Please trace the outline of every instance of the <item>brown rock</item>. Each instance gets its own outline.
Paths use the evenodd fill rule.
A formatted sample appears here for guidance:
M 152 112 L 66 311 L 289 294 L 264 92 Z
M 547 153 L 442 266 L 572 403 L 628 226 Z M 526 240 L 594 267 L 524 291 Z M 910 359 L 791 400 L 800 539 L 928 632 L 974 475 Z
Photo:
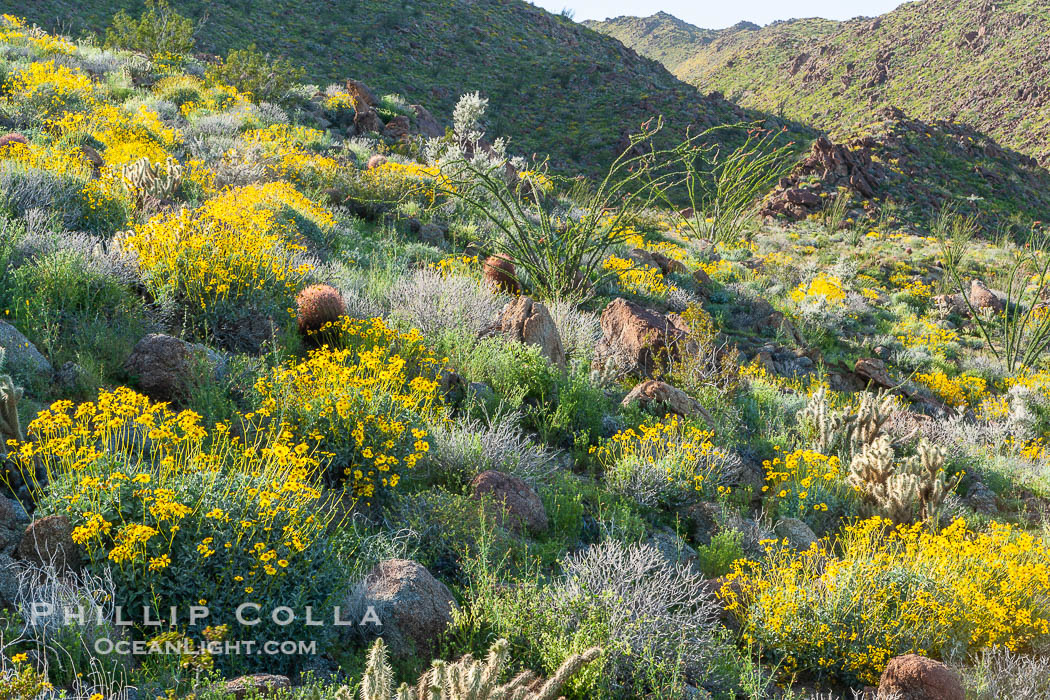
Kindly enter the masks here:
M 478 475 L 471 483 L 472 494 L 477 499 L 487 495 L 497 508 L 494 514 L 496 521 L 501 525 L 517 532 L 526 530 L 533 533 L 541 533 L 546 531 L 549 525 L 548 518 L 541 500 L 534 490 L 520 478 L 494 470 L 488 470 Z
M 692 275 L 695 282 L 702 288 L 709 288 L 713 282 L 710 277 L 703 268 L 697 268 Z
M 686 266 L 681 262 L 657 252 L 652 252 L 651 257 L 664 275 L 678 273 L 683 274 L 687 272 Z
M 631 370 L 650 375 L 668 354 L 676 352 L 679 344 L 685 340 L 686 333 L 669 318 L 658 312 L 645 308 L 619 297 L 609 304 L 604 310 L 600 321 L 603 335 L 596 352 L 599 357 L 615 357 Z
M 150 334 L 141 339 L 134 347 L 124 366 L 125 371 L 137 379 L 139 388 L 153 400 L 178 402 L 187 398 L 201 363 L 215 365 L 208 349 L 164 334 Z
M 265 674 L 257 674 L 239 677 L 225 682 L 225 692 L 234 696 L 235 700 L 242 700 L 249 694 L 259 697 L 269 697 L 279 691 L 291 688 L 290 679 L 284 676 Z
M 790 203 L 810 207 L 818 207 L 821 203 L 820 197 L 816 194 L 808 190 L 800 188 L 793 188 L 788 190 L 784 194 L 785 198 Z
M 558 329 L 545 305 L 530 298 L 521 296 L 506 304 L 493 325 L 490 332 L 498 332 L 519 342 L 538 346 L 545 357 L 560 367 L 565 367 L 565 355 Z
M 893 389 L 896 385 L 890 375 L 883 360 L 872 358 L 859 358 L 855 364 L 854 372 L 866 382 L 870 382 L 880 387 L 888 389 Z
M 19 133 L 8 133 L 0 137 L 0 149 L 1 149 L 9 145 L 20 144 L 25 145 L 29 143 L 25 136 Z
M 431 138 L 439 138 L 445 135 L 445 131 L 438 122 L 428 110 L 420 105 L 411 105 L 410 108 L 415 112 L 415 127 L 417 132 L 426 137 Z
M 376 630 L 389 647 L 392 655 L 399 658 L 418 657 L 431 658 L 436 649 L 436 642 L 452 620 L 452 611 L 455 606 L 454 598 L 448 588 L 419 563 L 404 559 L 391 559 L 380 562 L 352 592 L 348 608 L 364 612 L 370 606 L 381 624 Z
M 977 310 L 989 309 L 995 312 L 1000 312 L 1004 310 L 1004 305 L 1001 299 L 981 281 L 976 279 L 971 281 L 969 297 L 971 305 Z
M 635 248 L 628 252 L 628 257 L 633 261 L 639 265 L 659 269 L 659 266 L 654 257 L 650 252 L 642 248 Z
M 379 102 L 371 91 L 363 82 L 352 79 L 348 79 L 346 82 L 347 93 L 353 98 L 356 104 L 369 107 L 373 107 L 379 104 Z
M 357 134 L 378 133 L 384 131 L 384 124 L 375 110 L 368 107 L 361 107 L 356 110 L 354 120 L 355 130 Z
M 390 120 L 383 129 L 383 136 L 389 139 L 396 140 L 401 140 L 409 135 L 411 127 L 408 117 L 402 115 L 398 115 Z
M 649 379 L 642 382 L 635 386 L 621 402 L 621 406 L 626 407 L 637 403 L 644 409 L 649 409 L 662 415 L 669 412 L 685 417 L 702 415 L 709 421 L 711 420 L 705 409 L 698 402 L 683 391 L 662 381 Z
M 57 569 L 78 569 L 81 565 L 81 555 L 79 547 L 72 540 L 72 524 L 66 515 L 50 515 L 31 522 L 22 535 L 16 550 L 19 557 L 24 560 L 39 565 L 53 564 Z
M 387 163 L 387 159 L 385 156 L 378 154 L 373 154 L 369 159 L 366 166 L 368 170 L 371 170 L 382 166 Z
M 959 679 L 955 673 L 943 663 L 915 654 L 908 654 L 891 659 L 882 674 L 879 685 L 879 693 L 888 697 L 897 697 L 901 700 L 965 700 L 965 695 Z
M 483 275 L 487 282 L 496 289 L 505 293 L 516 294 L 521 290 L 517 279 L 515 265 L 506 255 L 498 254 L 486 259 L 483 264 Z

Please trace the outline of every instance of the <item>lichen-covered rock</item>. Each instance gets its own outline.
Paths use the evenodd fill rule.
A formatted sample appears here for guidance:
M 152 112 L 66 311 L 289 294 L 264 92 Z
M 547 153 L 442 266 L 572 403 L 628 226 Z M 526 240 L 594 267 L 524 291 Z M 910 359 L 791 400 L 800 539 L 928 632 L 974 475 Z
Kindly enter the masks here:
M 495 506 L 494 515 L 498 523 L 512 530 L 539 533 L 545 532 L 549 526 L 548 516 L 541 500 L 534 490 L 523 480 L 515 476 L 490 469 L 476 476 L 470 487 L 475 498 L 485 497 Z
M 408 137 L 410 133 L 411 125 L 407 116 L 399 115 L 388 121 L 383 129 L 383 136 L 386 138 L 399 141 Z
M 354 101 L 356 105 L 373 107 L 379 104 L 377 99 L 365 83 L 354 79 L 347 79 L 346 84 L 346 88 L 347 92 Z
M 635 404 L 659 414 L 663 415 L 669 412 L 685 417 L 690 417 L 699 414 L 709 418 L 707 413 L 699 403 L 683 391 L 662 381 L 649 379 L 641 382 L 633 388 L 623 400 L 621 404 L 624 408 Z
M 938 661 L 915 654 L 908 654 L 891 659 L 882 674 L 879 685 L 880 696 L 895 697 L 901 700 L 965 700 L 965 695 L 959 678 L 949 667 Z
M 434 577 L 425 567 L 415 561 L 403 559 L 391 559 L 380 562 L 353 591 L 348 602 L 348 609 L 363 614 L 370 607 L 381 624 L 375 628 L 368 626 L 361 628 L 382 637 L 390 649 L 392 655 L 399 658 L 418 657 L 431 658 L 436 650 L 436 642 L 452 620 L 452 612 L 455 607 L 454 599 L 448 588 Z
M 54 565 L 56 569 L 78 569 L 81 565 L 81 555 L 79 546 L 73 542 L 72 535 L 73 529 L 70 520 L 64 515 L 50 515 L 31 522 L 22 535 L 16 549 L 18 557 L 23 560 L 38 565 Z
M 971 283 L 969 295 L 969 299 L 972 306 L 979 312 L 986 309 L 996 312 L 1004 311 L 1005 305 L 999 297 L 981 281 L 974 279 Z
M 791 547 L 798 550 L 807 550 L 811 545 L 819 540 L 811 528 L 804 522 L 798 519 L 789 517 L 780 519 L 775 525 L 774 530 L 778 536 L 786 540 Z
M 0 553 L 10 554 L 14 551 L 29 523 L 29 517 L 22 505 L 17 501 L 0 495 Z

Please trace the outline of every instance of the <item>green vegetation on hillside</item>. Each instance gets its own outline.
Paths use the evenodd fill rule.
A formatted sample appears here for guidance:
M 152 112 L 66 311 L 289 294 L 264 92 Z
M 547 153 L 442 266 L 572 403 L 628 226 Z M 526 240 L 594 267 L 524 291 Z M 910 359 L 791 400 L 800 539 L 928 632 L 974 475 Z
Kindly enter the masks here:
M 706 92 L 717 91 L 745 106 L 772 112 L 834 132 L 851 128 L 884 107 L 896 107 L 918 120 L 956 120 L 990 135 L 1002 145 L 1047 162 L 1050 157 L 1050 69 L 1050 7 L 1039 0 L 1009 0 L 1002 2 L 927 0 L 909 3 L 876 19 L 862 18 L 844 22 L 810 19 L 774 23 L 760 30 L 724 31 L 713 41 L 690 44 L 693 58 L 674 62 L 676 75 Z M 652 19 L 634 19 L 635 29 L 627 29 L 622 18 L 606 28 L 594 27 L 624 39 L 639 38 Z

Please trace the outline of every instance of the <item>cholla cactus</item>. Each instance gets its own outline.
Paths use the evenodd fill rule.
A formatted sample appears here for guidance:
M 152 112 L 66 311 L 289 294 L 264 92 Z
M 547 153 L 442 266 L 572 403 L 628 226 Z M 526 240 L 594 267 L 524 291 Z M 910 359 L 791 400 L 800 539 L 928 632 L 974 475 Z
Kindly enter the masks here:
M 24 436 L 22 432 L 17 411 L 17 406 L 23 394 L 21 389 L 15 387 L 10 376 L 6 375 L 0 375 L 0 457 L 6 456 L 8 452 L 8 447 L 7 443 L 9 440 L 24 441 Z
M 884 434 L 884 427 L 894 407 L 894 399 L 891 394 L 881 392 L 877 394 L 863 393 L 856 414 L 849 419 L 849 426 L 848 430 L 851 455 L 857 455 L 867 447 L 875 444 L 876 440 Z
M 551 679 L 545 682 L 530 671 L 523 672 L 508 683 L 499 686 L 498 680 L 505 667 L 509 654 L 509 642 L 501 639 L 493 645 L 485 661 L 477 661 L 469 653 L 456 662 L 434 661 L 431 670 L 425 673 L 414 690 L 402 683 L 395 694 L 392 689 L 392 672 L 387 661 L 386 648 L 381 638 L 371 647 L 361 689 L 361 700 L 556 700 L 558 691 L 569 679 L 601 654 L 601 649 L 594 648 L 567 658 Z
M 827 390 L 822 387 L 810 397 L 805 409 L 800 413 L 800 418 L 811 425 L 815 432 L 812 445 L 813 449 L 824 454 L 829 454 L 847 422 L 846 418 L 840 414 L 836 414 L 831 411 L 827 398 Z
M 958 477 L 950 482 L 944 474 L 945 450 L 924 440 L 919 444 L 916 456 L 900 461 L 896 460 L 889 438 L 883 434 L 852 459 L 848 481 L 862 495 L 864 515 L 879 515 L 900 524 L 910 523 L 919 518 L 936 521 L 946 497 L 958 486 Z
M 144 158 L 122 168 L 122 174 L 123 180 L 128 189 L 141 201 L 148 196 L 161 200 L 173 198 L 175 193 L 182 181 L 183 169 L 180 163 L 170 156 L 162 166 L 154 166 L 148 159 Z

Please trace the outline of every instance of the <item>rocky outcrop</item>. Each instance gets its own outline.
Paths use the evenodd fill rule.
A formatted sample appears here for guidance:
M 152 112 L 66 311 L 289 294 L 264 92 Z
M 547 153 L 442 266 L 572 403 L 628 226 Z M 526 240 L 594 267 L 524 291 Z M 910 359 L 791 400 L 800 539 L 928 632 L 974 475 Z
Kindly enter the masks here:
M 633 388 L 620 404 L 624 407 L 636 404 L 659 415 L 674 413 L 683 417 L 702 415 L 707 421 L 712 422 L 710 416 L 700 403 L 691 397 L 684 391 L 662 381 L 649 379 L 641 382 Z
M 290 679 L 284 676 L 265 674 L 246 675 L 225 682 L 225 692 L 233 696 L 235 700 L 242 700 L 246 697 L 261 698 L 278 695 L 281 691 L 291 689 Z
M 17 546 L 17 553 L 20 559 L 38 565 L 54 565 L 56 569 L 78 569 L 81 565 L 81 555 L 79 547 L 72 540 L 72 526 L 70 521 L 65 515 L 50 515 L 34 521 L 26 528 Z

